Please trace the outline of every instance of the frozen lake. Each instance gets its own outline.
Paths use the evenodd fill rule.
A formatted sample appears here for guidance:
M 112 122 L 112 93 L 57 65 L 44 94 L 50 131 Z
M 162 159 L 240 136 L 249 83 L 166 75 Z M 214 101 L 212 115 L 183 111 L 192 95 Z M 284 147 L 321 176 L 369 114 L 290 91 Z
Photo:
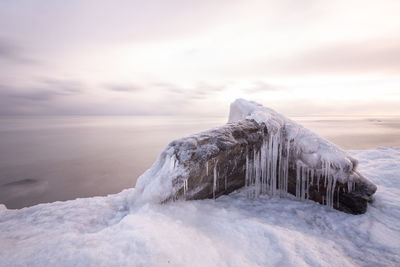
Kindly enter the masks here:
M 81 117 L 0 117 L 0 203 L 6 204 L 7 208 L 20 208 L 40 203 L 117 193 L 123 189 L 133 187 L 138 176 L 148 169 L 165 146 L 174 139 L 221 125 L 226 122 L 226 117 L 203 118 L 136 116 L 115 116 L 109 117 L 83 116 Z M 291 118 L 345 149 L 371 149 L 381 146 L 400 146 L 400 117 L 293 117 Z

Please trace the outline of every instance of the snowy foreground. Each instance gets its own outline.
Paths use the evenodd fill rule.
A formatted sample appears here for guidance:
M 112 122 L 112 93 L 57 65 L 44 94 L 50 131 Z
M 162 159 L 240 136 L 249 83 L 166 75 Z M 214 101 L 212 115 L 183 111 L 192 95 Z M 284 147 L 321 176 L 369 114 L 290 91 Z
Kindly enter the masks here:
M 130 189 L 114 195 L 43 204 L 19 210 L 8 210 L 0 205 L 0 266 L 185 266 L 358 266 L 400 266 L 400 147 L 349 152 L 360 160 L 359 169 L 378 186 L 374 202 L 363 215 L 351 215 L 330 209 L 315 202 L 263 197 L 253 200 L 247 198 L 245 192 L 235 192 L 230 195 L 221 197 L 216 200 L 179 201 L 162 205 L 134 202 L 135 189 Z

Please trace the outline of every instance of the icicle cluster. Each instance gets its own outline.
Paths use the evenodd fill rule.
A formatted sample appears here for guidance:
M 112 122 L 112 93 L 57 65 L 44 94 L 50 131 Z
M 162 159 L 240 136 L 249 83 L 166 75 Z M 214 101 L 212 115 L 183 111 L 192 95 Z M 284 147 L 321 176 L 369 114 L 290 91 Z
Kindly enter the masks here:
M 324 178 L 323 189 L 327 192 L 322 198 L 322 203 L 330 207 L 334 206 L 333 202 L 336 190 L 337 201 L 336 205 L 339 206 L 339 188 L 336 183 L 348 183 L 348 192 L 354 190 L 355 182 L 349 173 L 356 168 L 357 162 L 343 151 L 328 141 L 320 137 L 294 122 L 286 118 L 272 110 L 254 102 L 239 99 L 232 103 L 228 122 L 235 122 L 245 119 L 254 120 L 259 123 L 263 123 L 267 126 L 269 134 L 260 149 L 250 148 L 246 153 L 246 187 L 249 187 L 249 195 L 254 196 L 261 194 L 268 194 L 274 196 L 285 196 L 288 192 L 289 157 L 292 161 L 290 167 L 296 171 L 296 198 L 303 200 L 310 198 L 310 187 L 314 186 L 320 192 L 320 180 Z
M 326 191 L 326 195 L 322 197 L 322 204 L 326 205 L 331 208 L 333 208 L 334 202 L 333 203 L 334 195 L 337 183 L 337 175 L 330 174 L 331 167 L 329 161 L 323 161 L 322 169 L 314 170 L 298 160 L 296 163 L 296 197 L 302 200 L 309 199 L 310 195 L 309 192 L 310 186 L 316 186 L 319 193 L 320 189 L 320 181 L 322 177 L 324 180 L 324 187 Z M 339 206 L 339 195 L 337 192 L 337 201 L 336 205 Z M 313 179 L 316 178 L 316 181 Z
M 247 190 L 249 197 L 256 197 L 262 194 L 267 194 L 273 196 L 286 196 L 288 189 L 288 176 L 289 166 L 290 144 L 290 140 L 285 140 L 283 137 L 283 132 L 279 130 L 275 133 L 269 135 L 269 138 L 265 138 L 260 149 L 253 148 L 251 153 L 249 153 L 250 148 L 246 150 L 246 162 L 245 185 L 248 189 Z
M 250 146 L 246 148 L 245 185 L 249 197 L 255 197 L 266 194 L 273 196 L 285 197 L 288 193 L 289 166 L 296 176 L 296 186 L 295 197 L 301 200 L 316 199 L 310 190 L 323 190 L 324 194 L 319 201 L 328 207 L 339 206 L 339 189 L 338 182 L 348 185 L 347 192 L 354 190 L 355 183 L 348 173 L 356 167 L 356 161 L 334 145 L 272 110 L 252 102 L 237 99 L 231 106 L 229 122 L 233 122 L 244 119 L 249 119 L 265 125 L 268 131 L 264 138 L 261 146 Z M 212 194 L 214 199 L 223 185 L 227 190 L 228 182 L 225 174 L 224 181 L 219 181 L 218 161 L 205 162 L 206 175 L 209 176 L 209 164 L 212 164 Z M 188 192 L 188 180 L 183 180 L 184 195 Z M 338 202 L 334 203 L 335 195 Z
M 219 150 L 218 144 L 195 144 L 198 140 L 204 140 L 208 136 L 219 138 L 219 134 L 229 133 L 229 125 L 206 134 L 206 137 L 195 136 L 172 142 L 161 154 L 151 169 L 147 170 L 138 180 L 136 186 L 137 191 L 141 193 L 141 200 L 164 201 L 182 196 L 186 199 L 196 198 L 200 195 L 204 198 L 204 189 L 209 187 L 211 192 L 206 193 L 208 197 L 216 197 L 221 194 L 228 193 L 240 186 L 242 171 L 246 170 L 244 180 L 249 197 L 256 197 L 263 194 L 274 196 L 285 197 L 289 192 L 301 200 L 312 199 L 328 206 L 338 208 L 340 192 L 348 193 L 355 190 L 355 186 L 365 179 L 356 171 L 357 161 L 345 152 L 328 141 L 270 109 L 256 103 L 239 99 L 232 103 L 229 118 L 229 123 L 235 123 L 244 120 L 248 120 L 249 125 L 260 127 L 255 138 L 263 137 L 263 142 L 250 145 L 242 151 L 243 155 L 227 160 L 214 156 L 208 157 Z M 197 150 L 196 155 L 205 155 L 206 161 L 196 161 L 191 164 L 185 164 L 192 159 L 193 149 Z M 237 141 L 242 150 L 243 140 L 236 140 L 234 135 L 230 136 L 226 135 L 222 139 L 231 138 L 228 143 Z M 199 165 L 204 168 L 201 175 L 205 174 L 208 178 L 197 180 Z M 374 184 L 365 181 L 371 187 L 370 191 L 374 192 Z M 246 122 L 231 127 L 246 127 Z M 194 177 L 192 170 L 196 171 Z M 231 174 L 233 180 L 229 181 Z
M 272 131 L 268 138 L 264 139 L 262 146 L 258 149 L 255 148 L 246 150 L 246 163 L 245 184 L 249 197 L 258 197 L 259 195 L 266 194 L 273 196 L 286 197 L 288 190 L 289 160 L 291 153 L 296 154 L 296 147 L 291 148 L 291 144 L 296 140 L 285 139 L 284 130 L 280 129 L 274 133 Z M 341 168 L 334 173 L 331 173 L 333 169 L 330 161 L 321 159 L 323 165 L 319 170 L 308 166 L 300 160 L 297 160 L 295 164 L 296 170 L 296 197 L 300 200 L 305 200 L 310 198 L 310 187 L 315 186 L 319 193 L 321 179 L 325 179 L 323 185 L 326 193 L 322 198 L 322 203 L 333 209 L 334 204 L 335 189 L 337 199 L 336 206 L 339 206 L 339 188 L 337 185 L 338 176 L 346 175 Z M 355 183 L 348 179 L 348 192 L 354 190 Z

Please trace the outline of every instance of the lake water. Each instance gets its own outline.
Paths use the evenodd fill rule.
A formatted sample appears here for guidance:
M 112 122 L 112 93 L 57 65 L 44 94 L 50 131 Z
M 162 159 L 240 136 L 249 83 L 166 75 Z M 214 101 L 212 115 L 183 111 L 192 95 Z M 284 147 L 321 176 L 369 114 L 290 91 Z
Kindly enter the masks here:
M 87 116 L 85 117 L 0 117 L 0 202 L 10 208 L 20 208 L 40 203 L 117 193 L 125 188 L 133 187 L 138 176 L 151 166 L 163 148 L 172 140 L 197 132 L 221 125 L 226 122 L 226 118 L 202 118 L 135 116 L 117 116 L 103 117 Z M 295 120 L 345 149 L 367 149 L 382 146 L 400 146 L 400 117 L 291 117 Z

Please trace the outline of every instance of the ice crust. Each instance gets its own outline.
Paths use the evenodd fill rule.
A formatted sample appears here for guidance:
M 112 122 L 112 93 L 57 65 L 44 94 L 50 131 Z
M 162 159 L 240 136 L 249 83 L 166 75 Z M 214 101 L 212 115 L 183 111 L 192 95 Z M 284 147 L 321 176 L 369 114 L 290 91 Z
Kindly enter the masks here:
M 268 134 L 265 138 L 260 149 L 256 149 L 246 155 L 246 166 L 245 183 L 246 187 L 251 188 L 253 192 L 249 191 L 249 195 L 253 197 L 265 194 L 283 197 L 288 196 L 289 161 L 294 161 L 297 175 L 296 180 L 296 197 L 302 200 L 309 199 L 309 186 L 317 184 L 319 192 L 319 181 L 323 180 L 326 193 L 321 203 L 333 208 L 335 191 L 338 190 L 337 183 L 347 184 L 348 193 L 353 190 L 358 179 L 366 179 L 356 171 L 358 162 L 342 149 L 291 120 L 276 112 L 255 102 L 238 99 L 231 104 L 228 124 L 244 120 L 254 120 L 260 124 L 265 124 L 268 130 Z M 189 149 L 182 149 L 176 152 L 170 144 L 161 154 L 152 167 L 139 178 L 136 187 L 141 194 L 141 202 L 163 202 L 177 195 L 178 190 L 184 189 L 184 195 L 188 190 L 188 184 L 187 175 L 189 171 L 183 162 L 190 160 L 191 142 L 189 137 L 184 140 Z M 217 189 L 218 163 L 214 161 L 213 175 L 213 198 Z M 195 149 L 203 149 L 200 154 L 207 155 L 217 148 L 210 144 Z M 208 161 L 204 167 L 208 175 Z M 178 157 L 182 162 L 177 162 L 177 157 L 175 153 L 179 153 Z M 197 145 L 194 139 L 193 147 Z
M 229 122 L 235 122 L 244 119 L 252 119 L 260 123 L 264 123 L 274 136 L 284 131 L 284 141 L 275 137 L 275 141 L 279 143 L 290 142 L 290 146 L 294 149 L 299 159 L 299 164 L 310 168 L 319 170 L 322 172 L 329 172 L 329 175 L 336 177 L 339 181 L 343 183 L 354 178 L 345 174 L 351 170 L 355 170 L 357 166 L 358 162 L 346 152 L 330 142 L 307 129 L 295 122 L 289 119 L 269 108 L 263 106 L 255 102 L 242 99 L 238 99 L 231 104 L 229 118 Z
M 360 161 L 359 168 L 379 186 L 374 203 L 370 205 L 367 213 L 356 216 L 328 209 L 311 201 L 298 201 L 287 198 L 271 198 L 267 195 L 254 199 L 248 199 L 246 189 L 213 200 L 177 201 L 164 204 L 131 202 L 139 192 L 135 189 L 129 189 L 114 195 L 43 204 L 18 210 L 8 210 L 0 204 L 0 266 L 188 266 L 375 266 L 400 266 L 400 147 L 388 147 L 373 150 L 351 151 Z
M 138 179 L 136 185 L 136 190 L 140 192 L 140 196 L 135 196 L 135 201 L 139 201 L 143 203 L 150 202 L 160 203 L 170 198 L 172 194 L 178 190 L 178 186 L 173 184 L 173 179 L 180 176 L 184 176 L 184 175 L 188 170 L 177 164 L 176 156 L 172 148 L 166 148 L 159 156 L 151 168 L 146 171 Z M 184 188 L 187 188 L 187 180 L 185 185 L 184 183 Z
M 254 151 L 254 155 L 246 155 L 246 186 L 254 189 L 253 195 L 267 193 L 273 196 L 286 196 L 288 191 L 289 156 L 295 158 L 296 162 L 296 197 L 303 200 L 309 198 L 309 186 L 316 183 L 319 191 L 319 180 L 324 178 L 324 187 L 327 188 L 323 203 L 329 207 L 333 207 L 334 194 L 337 182 L 348 185 L 348 191 L 351 192 L 357 179 L 367 179 L 361 176 L 356 170 L 358 161 L 332 143 L 271 109 L 263 106 L 255 102 L 238 99 L 231 104 L 228 123 L 233 123 L 242 120 L 254 120 L 258 123 L 266 125 L 270 136 L 265 139 L 260 150 Z

